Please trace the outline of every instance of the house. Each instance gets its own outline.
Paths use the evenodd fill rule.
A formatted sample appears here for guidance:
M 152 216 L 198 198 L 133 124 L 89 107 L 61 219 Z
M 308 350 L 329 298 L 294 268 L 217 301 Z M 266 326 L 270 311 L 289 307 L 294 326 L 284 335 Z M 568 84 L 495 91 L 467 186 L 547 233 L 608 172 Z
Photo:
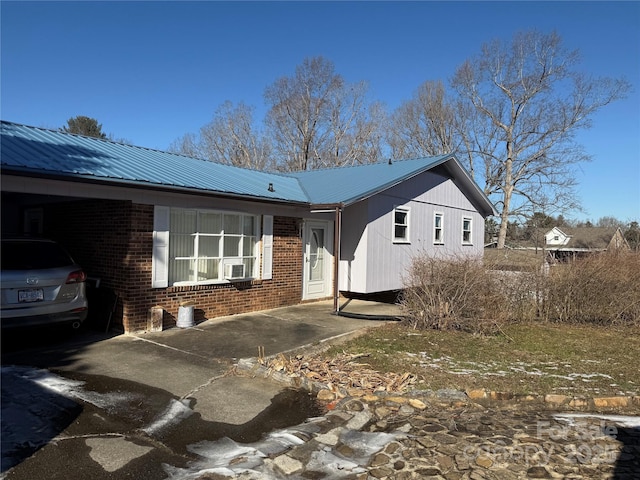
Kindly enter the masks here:
M 630 250 L 629 245 L 620 228 L 586 227 L 579 227 L 575 228 L 565 227 L 554 227 L 544 234 L 545 249 L 557 260 L 562 260 L 596 252 Z
M 118 316 L 125 333 L 150 329 L 150 311 L 158 306 L 164 310 L 164 326 L 174 325 L 179 306 L 192 301 L 197 318 L 209 318 L 288 305 L 332 296 L 337 311 L 340 291 L 365 294 L 402 289 L 404 272 L 414 256 L 425 253 L 436 255 L 482 255 L 485 218 L 496 210 L 453 155 L 305 172 L 271 173 L 244 169 L 170 153 L 3 121 L 1 125 L 2 233 L 28 233 L 46 236 L 62 243 L 93 278 L 118 295 Z

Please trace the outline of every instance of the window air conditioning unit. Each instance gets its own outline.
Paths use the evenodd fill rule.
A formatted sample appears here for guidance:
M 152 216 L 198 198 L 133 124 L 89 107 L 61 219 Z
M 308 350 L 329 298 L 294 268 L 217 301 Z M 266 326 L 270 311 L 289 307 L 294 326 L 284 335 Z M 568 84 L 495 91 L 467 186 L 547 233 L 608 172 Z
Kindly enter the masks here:
M 229 280 L 236 279 L 241 279 L 245 278 L 245 264 L 224 264 L 224 275 L 225 279 Z

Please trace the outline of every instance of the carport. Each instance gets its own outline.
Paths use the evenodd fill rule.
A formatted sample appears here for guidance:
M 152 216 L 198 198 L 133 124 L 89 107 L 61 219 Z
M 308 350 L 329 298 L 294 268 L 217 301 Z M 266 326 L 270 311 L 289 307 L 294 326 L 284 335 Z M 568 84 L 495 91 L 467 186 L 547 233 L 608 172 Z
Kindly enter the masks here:
M 128 236 L 118 229 L 118 225 L 127 224 L 127 207 L 132 202 L 79 197 L 75 196 L 17 192 L 10 190 L 12 185 L 11 179 L 4 177 L 3 182 L 2 201 L 2 237 L 27 235 L 53 239 L 65 247 L 76 261 L 80 264 L 88 275 L 87 292 L 91 303 L 90 316 L 87 321 L 91 326 L 101 329 L 113 328 L 122 331 L 122 305 L 118 307 L 116 291 L 118 278 L 117 271 L 122 269 L 123 265 L 117 255 L 119 243 Z

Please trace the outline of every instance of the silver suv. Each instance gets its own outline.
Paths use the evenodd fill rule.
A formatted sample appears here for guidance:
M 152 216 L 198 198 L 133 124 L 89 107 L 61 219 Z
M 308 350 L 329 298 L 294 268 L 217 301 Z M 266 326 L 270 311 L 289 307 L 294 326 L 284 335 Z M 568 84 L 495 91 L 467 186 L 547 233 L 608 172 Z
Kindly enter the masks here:
M 32 326 L 50 325 L 67 323 L 76 328 L 87 318 L 88 306 L 85 288 L 86 274 L 82 269 L 59 244 L 49 240 L 39 239 L 17 239 L 2 239 L 1 246 L 0 309 L 0 323 L 3 329 Z

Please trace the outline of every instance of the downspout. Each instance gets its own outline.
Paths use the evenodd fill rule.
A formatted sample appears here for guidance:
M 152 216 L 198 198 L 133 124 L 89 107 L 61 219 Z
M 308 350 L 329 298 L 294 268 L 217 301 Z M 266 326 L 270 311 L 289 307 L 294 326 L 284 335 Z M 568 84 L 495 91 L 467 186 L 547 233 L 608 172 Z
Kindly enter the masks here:
M 340 310 L 339 301 L 339 268 L 340 256 L 341 234 L 341 224 L 342 210 L 340 206 L 336 205 L 335 209 L 334 232 L 334 280 L 333 284 L 334 302 L 333 306 L 335 314 L 339 314 Z

